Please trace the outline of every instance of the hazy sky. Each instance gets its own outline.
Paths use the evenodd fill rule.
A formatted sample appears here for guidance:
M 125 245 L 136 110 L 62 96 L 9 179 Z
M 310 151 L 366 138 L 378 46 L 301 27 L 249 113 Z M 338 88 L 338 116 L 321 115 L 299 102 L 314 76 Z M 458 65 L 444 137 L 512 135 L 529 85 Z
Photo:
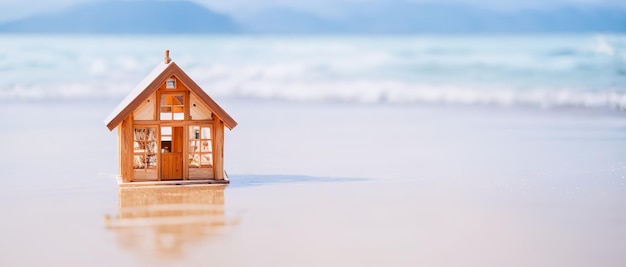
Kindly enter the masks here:
M 191 0 L 216 10 L 231 14 L 250 12 L 261 9 L 271 7 L 286 7 L 294 9 L 307 10 L 317 13 L 335 12 L 343 4 L 358 3 L 400 1 L 423 2 L 434 2 L 465 3 L 484 6 L 491 8 L 506 9 L 514 9 L 531 7 L 534 8 L 540 8 L 564 4 L 606 4 L 626 6 L 626 1 L 622 0 L 479 0 L 481 1 L 473 0 L 315 0 L 311 1 L 293 0 Z M 106 0 L 0 0 L 0 17 L 0 21 L 4 21 L 43 12 L 47 12 L 64 8 L 81 3 L 100 1 L 108 1 Z

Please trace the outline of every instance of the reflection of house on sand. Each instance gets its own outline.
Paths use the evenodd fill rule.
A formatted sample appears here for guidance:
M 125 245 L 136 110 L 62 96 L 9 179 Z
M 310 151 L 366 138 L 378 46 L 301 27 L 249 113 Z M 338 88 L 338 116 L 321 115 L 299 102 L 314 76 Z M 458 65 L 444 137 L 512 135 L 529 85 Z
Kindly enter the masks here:
M 116 216 L 105 216 L 106 227 L 110 230 L 115 232 L 119 245 L 125 249 L 168 257 L 174 257 L 181 256 L 185 247 L 202 242 L 206 239 L 221 232 L 236 223 L 235 219 L 227 219 L 224 209 L 224 192 L 225 186 L 199 185 L 200 186 L 152 187 L 140 187 L 120 188 L 118 199 L 118 212 Z

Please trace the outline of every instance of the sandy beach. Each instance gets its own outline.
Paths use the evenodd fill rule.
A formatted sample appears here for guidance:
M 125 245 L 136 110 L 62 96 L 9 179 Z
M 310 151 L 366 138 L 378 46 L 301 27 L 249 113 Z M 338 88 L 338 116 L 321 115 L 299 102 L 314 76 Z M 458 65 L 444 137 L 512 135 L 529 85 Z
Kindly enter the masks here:
M 4 141 L 0 155 L 3 185 L 0 191 L 2 266 L 329 266 L 623 266 L 626 262 L 626 164 L 624 160 L 626 120 L 621 112 L 587 109 L 542 109 L 502 108 L 490 106 L 402 105 L 290 102 L 217 99 L 241 125 L 226 134 L 225 164 L 232 183 L 226 187 L 191 186 L 174 188 L 119 190 L 113 176 L 117 173 L 116 136 L 102 125 L 102 120 L 117 103 L 106 101 L 71 101 L 2 103 L 0 111 L 4 123 L 0 136 Z

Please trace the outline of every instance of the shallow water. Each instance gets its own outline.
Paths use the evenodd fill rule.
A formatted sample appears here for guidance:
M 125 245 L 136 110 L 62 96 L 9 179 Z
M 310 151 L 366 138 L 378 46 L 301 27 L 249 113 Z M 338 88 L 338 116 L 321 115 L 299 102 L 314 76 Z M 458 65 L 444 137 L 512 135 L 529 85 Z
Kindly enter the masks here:
M 0 158 L 3 186 L 0 190 L 2 266 L 68 265 L 73 266 L 174 266 L 227 265 L 318 266 L 322 265 L 403 266 L 624 266 L 626 259 L 622 248 L 626 246 L 626 137 L 626 119 L 618 113 L 579 109 L 563 110 L 507 109 L 470 107 L 307 104 L 217 99 L 241 125 L 226 134 L 226 168 L 233 182 L 227 188 L 198 186 L 154 189 L 120 190 L 116 184 L 116 134 L 108 132 L 101 121 L 117 103 L 109 102 L 14 103 L 0 106 L 3 125 L 0 136 L 5 141 Z

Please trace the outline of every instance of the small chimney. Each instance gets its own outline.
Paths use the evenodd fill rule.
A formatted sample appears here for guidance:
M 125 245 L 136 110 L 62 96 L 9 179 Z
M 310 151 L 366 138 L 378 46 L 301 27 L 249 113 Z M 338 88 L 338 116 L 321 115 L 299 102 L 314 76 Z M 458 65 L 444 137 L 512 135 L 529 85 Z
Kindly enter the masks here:
M 169 56 L 169 50 L 165 50 L 165 64 L 169 64 L 171 62 L 171 58 Z

